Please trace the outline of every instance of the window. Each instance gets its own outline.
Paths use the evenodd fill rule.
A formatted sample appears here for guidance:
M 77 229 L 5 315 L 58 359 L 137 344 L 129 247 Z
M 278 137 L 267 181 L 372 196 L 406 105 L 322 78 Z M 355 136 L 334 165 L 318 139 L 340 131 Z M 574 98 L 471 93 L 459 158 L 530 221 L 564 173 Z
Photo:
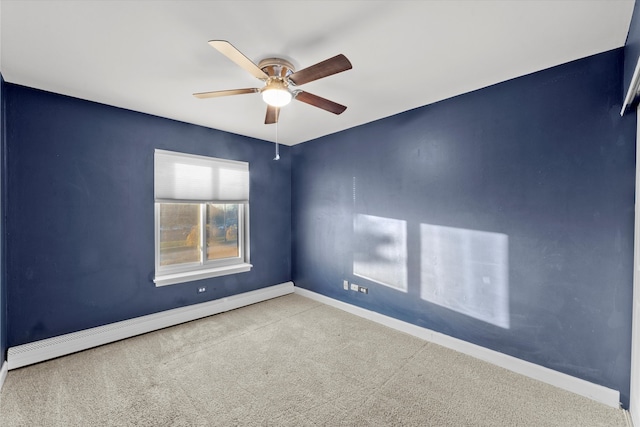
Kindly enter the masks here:
M 154 162 L 155 218 L 155 253 L 156 265 L 155 284 L 160 286 L 248 271 L 253 267 L 249 262 L 249 175 L 247 163 L 172 152 L 156 149 Z

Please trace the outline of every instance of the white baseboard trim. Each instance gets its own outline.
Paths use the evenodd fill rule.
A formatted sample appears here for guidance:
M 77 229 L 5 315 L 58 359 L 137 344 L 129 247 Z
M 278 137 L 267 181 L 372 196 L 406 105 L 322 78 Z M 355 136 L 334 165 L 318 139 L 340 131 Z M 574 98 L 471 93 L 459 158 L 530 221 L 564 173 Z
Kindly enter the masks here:
M 299 287 L 294 287 L 295 293 L 394 329 L 476 358 L 531 378 L 583 396 L 611 407 L 620 408 L 620 392 L 529 362 L 452 337 L 375 312 L 352 305 Z
M 634 427 L 634 419 L 639 419 L 635 417 L 634 417 L 632 412 L 630 411 L 632 410 L 624 410 L 626 425 L 627 423 L 627 427 Z
M 294 289 L 293 281 L 198 304 L 178 308 L 97 327 L 9 348 L 7 362 L 8 371 L 14 369 L 84 350 L 160 329 L 235 309 L 277 297 L 293 293 Z
M 0 393 L 1 391 L 8 373 L 8 364 L 5 360 L 1 368 L 0 369 Z

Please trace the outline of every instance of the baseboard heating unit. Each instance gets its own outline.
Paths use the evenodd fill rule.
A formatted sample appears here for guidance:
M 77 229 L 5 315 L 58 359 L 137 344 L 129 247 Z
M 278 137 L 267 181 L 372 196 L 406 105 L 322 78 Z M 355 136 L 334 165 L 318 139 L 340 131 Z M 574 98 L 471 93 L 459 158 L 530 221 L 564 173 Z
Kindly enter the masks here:
M 62 356 L 164 328 L 235 309 L 295 292 L 292 281 L 281 284 L 203 303 L 178 308 L 97 327 L 9 348 L 7 356 L 8 369 L 10 370 Z

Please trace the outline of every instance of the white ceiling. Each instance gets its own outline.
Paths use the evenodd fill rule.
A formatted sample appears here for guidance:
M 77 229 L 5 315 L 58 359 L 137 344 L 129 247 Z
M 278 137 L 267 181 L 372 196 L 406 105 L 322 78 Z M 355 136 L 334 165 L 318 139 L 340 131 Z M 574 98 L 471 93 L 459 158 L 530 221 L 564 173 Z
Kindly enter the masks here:
M 226 39 L 257 64 L 263 58 L 276 56 L 290 61 L 299 70 L 340 53 L 349 57 L 354 69 L 301 86 L 304 90 L 348 106 L 340 117 L 295 100 L 281 111 L 278 142 L 293 145 L 572 60 L 624 46 L 634 5 L 634 0 L 386 1 L 50 1 L 0 0 L 0 69 L 7 82 L 18 84 L 275 142 L 276 125 L 263 125 L 266 107 L 258 94 L 200 100 L 191 93 L 262 86 L 259 81 L 207 44 L 208 39 Z

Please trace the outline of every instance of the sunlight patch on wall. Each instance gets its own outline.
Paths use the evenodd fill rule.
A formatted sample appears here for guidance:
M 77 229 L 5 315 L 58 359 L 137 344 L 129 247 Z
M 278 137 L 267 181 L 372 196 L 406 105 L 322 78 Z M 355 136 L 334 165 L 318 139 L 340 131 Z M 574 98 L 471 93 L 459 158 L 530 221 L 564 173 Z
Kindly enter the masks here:
M 509 310 L 508 255 L 508 236 L 503 234 L 439 226 L 421 223 L 421 298 L 425 300 L 503 328 L 509 328 L 510 320 Z
M 354 245 L 353 274 L 358 276 L 407 293 L 407 232 L 406 221 L 361 214 L 357 214 L 354 218 Z

